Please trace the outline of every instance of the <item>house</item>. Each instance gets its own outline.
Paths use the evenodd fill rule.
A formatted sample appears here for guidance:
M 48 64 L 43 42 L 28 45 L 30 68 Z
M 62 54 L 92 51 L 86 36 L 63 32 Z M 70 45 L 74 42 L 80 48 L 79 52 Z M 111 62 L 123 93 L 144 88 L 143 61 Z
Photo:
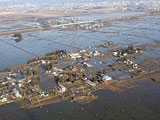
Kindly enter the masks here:
M 36 92 L 36 88 L 33 86 L 29 86 L 29 90 L 33 91 L 31 92 Z
M 8 77 L 7 75 L 6 80 L 12 84 L 13 85 L 15 85 L 16 79 L 15 79 L 11 77 Z
M 29 83 L 32 81 L 29 77 L 26 77 L 25 80 L 28 84 Z
M 45 97 L 50 95 L 49 94 L 44 92 L 43 93 L 42 91 L 41 96 Z
M 132 64 L 132 68 L 135 69 L 139 68 L 138 67 L 138 64 Z
M 73 70 L 74 68 L 74 66 L 73 65 L 69 65 L 66 67 L 70 70 Z
M 70 54 L 69 56 L 74 59 L 79 58 L 81 58 L 81 55 L 78 53 L 72 53 L 74 54 Z
M 102 81 L 105 83 L 113 79 L 109 76 L 104 75 L 102 78 Z
M 121 56 L 127 56 L 127 53 L 123 52 L 122 51 Z
M 91 65 L 85 62 L 80 63 L 85 67 L 93 67 L 93 65 Z
M 41 60 L 42 65 L 43 64 L 46 64 L 46 61 L 45 60 Z
M 134 62 L 128 59 L 127 59 L 123 61 L 124 64 L 128 64 L 132 65 L 133 63 Z
M 7 98 L 0 94 L 0 102 L 7 102 Z
M 23 85 L 21 81 L 19 81 L 15 83 L 19 86 L 17 87 L 20 87 L 20 89 Z
M 96 86 L 96 84 L 90 80 L 89 81 L 85 82 L 91 86 Z
M 56 72 L 51 72 L 49 73 L 55 75 L 53 76 L 57 76 L 60 75 Z
M 60 58 L 66 58 L 67 56 L 65 52 L 61 52 L 60 54 Z
M 112 55 L 114 56 L 118 56 L 118 52 L 113 52 Z
M 97 51 L 93 51 L 93 55 L 96 56 L 101 54 Z
M 52 70 L 58 72 L 63 72 L 63 69 L 60 69 L 56 67 L 52 67 Z
M 63 93 L 64 92 L 66 91 L 66 87 L 65 87 L 61 84 L 59 85 L 58 86 L 58 90 Z
M 0 99 L 2 99 L 4 97 L 1 93 L 0 95 Z
M 22 96 L 16 88 L 13 89 L 13 94 L 17 97 L 21 98 Z
M 96 86 L 96 84 L 87 78 L 84 78 L 83 81 L 89 85 L 92 86 Z
M 19 74 L 20 75 L 15 76 L 19 79 L 23 79 L 25 77 L 23 76 Z

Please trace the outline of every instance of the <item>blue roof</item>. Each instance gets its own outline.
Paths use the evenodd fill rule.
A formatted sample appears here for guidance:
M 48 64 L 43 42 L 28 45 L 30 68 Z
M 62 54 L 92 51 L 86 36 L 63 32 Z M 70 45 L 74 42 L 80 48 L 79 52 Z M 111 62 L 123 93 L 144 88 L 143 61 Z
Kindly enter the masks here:
M 19 75 L 15 76 L 19 79 L 23 79 L 25 77 L 21 75 Z

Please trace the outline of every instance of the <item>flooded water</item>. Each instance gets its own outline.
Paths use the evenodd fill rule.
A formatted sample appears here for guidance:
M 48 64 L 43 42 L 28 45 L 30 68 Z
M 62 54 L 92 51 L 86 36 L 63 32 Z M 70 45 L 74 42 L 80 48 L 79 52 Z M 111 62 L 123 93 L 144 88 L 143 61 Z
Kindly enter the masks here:
M 40 69 L 42 70 L 39 70 L 40 74 L 39 77 L 40 81 L 39 82 L 40 88 L 44 91 L 54 90 L 52 89 L 56 87 L 57 87 L 57 83 L 56 83 L 55 79 L 52 79 L 54 78 L 44 74 L 45 70 L 44 69 Z
M 130 45 L 132 42 L 135 46 L 143 44 L 147 44 L 156 45 L 156 41 L 160 41 L 160 25 L 156 24 L 159 22 L 160 15 L 142 17 L 139 19 L 128 21 L 115 21 L 109 26 L 102 28 L 96 32 L 86 31 L 88 30 L 66 31 L 53 30 L 43 31 L 38 31 L 34 32 L 22 33 L 23 39 L 18 42 L 8 39 L 13 36 L 11 35 L 0 36 L 0 69 L 22 64 L 35 57 L 34 54 L 41 57 L 45 55 L 46 53 L 61 49 L 65 49 L 68 51 L 76 50 L 78 47 L 86 49 L 89 45 L 93 49 L 97 49 L 103 51 L 108 48 L 97 48 L 96 46 L 104 43 L 104 41 L 111 41 L 121 43 L 112 49 L 119 47 L 127 47 L 129 43 Z M 0 116 L 17 111 L 19 111 L 15 113 L 7 115 L 6 120 L 72 120 L 117 120 L 117 118 L 121 118 L 121 120 L 160 120 L 160 83 L 155 83 L 150 80 L 146 80 L 135 83 L 140 86 L 126 91 L 121 94 L 118 94 L 109 90 L 101 90 L 94 93 L 99 96 L 99 99 L 91 103 L 83 105 L 75 103 L 70 102 L 70 100 L 65 101 L 52 104 L 46 105 L 41 108 L 37 108 L 26 110 L 19 110 L 18 106 L 12 103 L 4 107 L 0 107 Z M 126 16 L 130 15 L 141 14 L 142 13 L 122 13 L 124 14 L 116 13 L 112 16 L 111 14 L 102 14 L 102 16 L 98 17 L 96 15 L 80 18 L 83 20 L 94 20 L 108 18 L 113 18 L 119 16 Z M 141 59 L 149 58 L 151 59 L 160 57 L 160 48 L 158 47 L 151 50 L 152 47 L 148 46 L 142 56 L 137 58 Z M 113 60 L 107 57 L 105 59 L 99 60 L 95 59 L 89 62 L 89 64 L 93 65 L 97 68 L 102 68 L 106 65 L 99 62 L 104 61 L 112 64 Z M 116 77 L 116 79 L 122 80 L 130 78 L 128 75 L 116 70 L 117 71 L 109 71 L 109 74 Z M 43 76 L 42 74 L 40 83 L 44 90 L 48 86 L 46 83 L 44 84 Z M 48 84 L 53 83 L 53 79 L 48 79 Z M 6 29 L 2 25 L 3 29 L 2 31 Z
M 138 81 L 136 84 L 140 85 L 139 86 L 135 88 L 124 92 L 123 94 L 128 97 L 126 98 L 130 100 L 133 102 L 135 102 L 139 100 L 139 104 L 141 104 L 141 105 L 150 109 L 155 112 L 160 113 L 160 96 L 159 98 L 160 90 L 160 83 L 156 83 L 149 79 L 146 79 L 142 81 Z
M 147 103 L 143 104 L 136 102 L 136 98 L 133 97 L 137 96 L 141 98 L 145 95 L 141 96 L 142 95 L 138 96 L 135 91 L 137 90 L 135 89 L 128 91 L 124 94 L 130 95 L 128 98 L 108 90 L 101 90 L 94 93 L 95 94 L 99 96 L 98 100 L 88 104 L 79 104 L 70 102 L 70 100 L 65 101 L 53 104 L 43 106 L 42 108 L 36 108 L 28 110 L 22 111 L 17 112 L 17 113 L 10 116 L 5 120 L 45 120 L 43 119 L 50 120 L 83 120 L 81 119 L 88 120 L 107 120 L 105 119 L 113 120 L 117 120 L 117 118 L 119 118 L 125 120 L 156 120 L 160 119 L 160 113 L 152 110 L 146 106 L 151 104 L 149 103 L 151 102 L 143 100 Z M 143 87 L 140 89 L 143 90 L 141 93 L 146 89 Z M 156 104 L 160 105 L 159 101 L 157 104 L 156 102 L 155 104 Z M 159 91 L 157 91 L 156 94 L 159 94 Z M 157 90 L 153 88 L 152 86 L 152 90 Z M 155 101 L 159 100 L 159 96 L 157 96 L 158 100 Z
M 152 17 L 154 16 L 143 17 L 140 19 L 129 21 L 118 21 L 114 22 L 109 26 L 103 28 L 96 32 L 84 31 L 79 31 L 81 30 L 75 31 L 62 31 L 54 30 L 44 31 L 40 31 L 24 33 L 22 34 L 23 40 L 18 42 L 8 39 L 13 36 L 11 35 L 0 36 L 1 41 L 0 42 L 0 62 L 4 64 L 0 64 L 0 69 L 4 69 L 5 68 L 17 65 L 22 64 L 35 57 L 34 55 L 42 57 L 43 56 L 47 53 L 53 51 L 60 49 L 65 49 L 69 51 L 77 49 L 77 47 L 84 48 L 88 48 L 86 47 L 90 46 L 96 49 L 95 45 L 96 46 L 100 44 L 103 44 L 105 40 L 110 41 L 119 42 L 120 44 L 116 47 L 124 46 L 122 47 L 129 45 L 127 44 L 133 43 L 134 45 L 149 44 L 155 44 L 155 40 L 159 41 L 160 37 L 159 32 L 160 34 L 159 26 L 155 23 L 159 22 L 160 15 L 155 15 L 157 16 Z M 151 56 L 152 58 L 154 53 L 155 52 L 157 53 L 155 54 L 160 54 L 160 52 L 153 51 L 152 50 L 153 54 Z M 132 15 L 130 12 L 126 15 L 130 14 Z M 124 12 L 123 14 L 120 15 L 124 15 Z M 135 14 L 134 12 L 133 15 Z

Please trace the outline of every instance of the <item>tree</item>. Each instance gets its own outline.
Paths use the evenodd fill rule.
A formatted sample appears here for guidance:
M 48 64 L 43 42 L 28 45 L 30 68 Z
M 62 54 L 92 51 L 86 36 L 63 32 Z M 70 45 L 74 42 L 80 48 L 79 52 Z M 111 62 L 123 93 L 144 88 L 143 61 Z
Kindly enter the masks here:
M 33 73 L 33 75 L 39 75 L 39 72 L 34 70 Z
M 12 36 L 14 37 L 16 42 L 18 42 L 22 40 L 22 37 L 21 33 L 16 33 Z
M 52 69 L 52 63 L 46 65 L 46 70 L 48 70 L 48 71 Z

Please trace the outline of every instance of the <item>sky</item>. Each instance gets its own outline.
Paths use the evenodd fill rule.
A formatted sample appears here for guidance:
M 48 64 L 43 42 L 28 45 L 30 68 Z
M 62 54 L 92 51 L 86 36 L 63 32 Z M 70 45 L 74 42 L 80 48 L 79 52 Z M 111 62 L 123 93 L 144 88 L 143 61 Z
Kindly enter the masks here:
M 60 3 L 73 2 L 82 2 L 95 1 L 109 1 L 107 0 L 0 0 L 0 4 L 3 4 L 1 5 L 6 4 L 22 4 L 26 2 L 33 3 Z
M 84 2 L 99 1 L 141 1 L 139 0 L 0 0 L 0 4 L 9 4 L 7 3 L 12 4 L 18 4 L 18 3 L 22 4 L 26 2 L 35 3 L 58 3 L 73 2 Z M 155 0 L 153 0 L 155 1 L 157 1 Z M 160 0 L 157 0 L 158 1 Z
M 80 1 L 78 2 L 91 1 L 108 1 L 106 0 L 0 0 L 0 2 L 77 2 Z
M 1 3 L 20 3 L 29 2 L 33 2 L 44 3 L 42 2 L 47 3 L 48 3 L 61 2 L 59 3 L 64 2 L 82 2 L 95 1 L 114 1 L 112 0 L 0 0 Z

